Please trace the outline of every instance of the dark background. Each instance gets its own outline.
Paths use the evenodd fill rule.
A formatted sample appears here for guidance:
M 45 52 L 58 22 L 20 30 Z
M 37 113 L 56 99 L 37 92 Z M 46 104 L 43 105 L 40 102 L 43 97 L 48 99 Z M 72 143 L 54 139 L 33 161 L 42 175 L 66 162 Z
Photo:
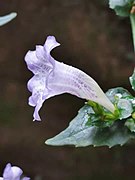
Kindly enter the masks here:
M 114 147 L 110 149 L 106 147 L 93 148 L 92 146 L 85 148 L 63 147 L 51 147 L 44 144 L 45 140 L 57 134 L 68 126 L 69 122 L 77 113 L 80 107 L 84 104 L 84 100 L 66 94 L 52 98 L 46 101 L 40 113 L 42 118 L 42 122 L 33 122 L 32 119 L 33 108 L 27 105 L 27 100 L 30 95 L 26 86 L 28 79 L 32 78 L 32 73 L 28 71 L 24 59 L 25 54 L 29 49 L 34 50 L 36 44 L 43 44 L 48 35 L 54 35 L 62 45 L 53 51 L 53 56 L 58 60 L 76 67 L 80 68 L 94 78 L 100 85 L 104 91 L 112 87 L 122 86 L 130 90 L 130 86 L 128 78 L 132 73 L 134 66 L 134 58 L 129 18 L 122 19 L 116 16 L 114 12 L 108 7 L 108 1 L 90 0 L 20 0 L 5 0 L 0 2 L 0 16 L 4 15 L 14 11 L 18 13 L 18 17 L 11 22 L 0 28 L 0 167 L 1 175 L 6 163 L 9 162 L 22 168 L 26 174 L 34 180 L 96 180 L 100 179 L 111 180 L 131 180 L 135 179 L 135 146 L 131 144 L 123 147 Z

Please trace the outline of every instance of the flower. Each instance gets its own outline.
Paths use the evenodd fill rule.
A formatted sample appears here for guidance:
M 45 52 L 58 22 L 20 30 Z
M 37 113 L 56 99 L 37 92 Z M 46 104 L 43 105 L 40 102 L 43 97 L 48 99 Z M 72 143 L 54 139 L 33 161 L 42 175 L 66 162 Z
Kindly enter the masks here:
M 28 51 L 25 57 L 25 60 L 27 64 L 28 69 L 33 72 L 34 76 L 29 80 L 27 86 L 29 90 L 32 94 L 29 98 L 29 105 L 30 105 L 36 108 L 35 109 L 33 116 L 35 121 L 36 120 L 41 120 L 39 115 L 39 111 L 42 106 L 43 102 L 47 99 L 56 95 L 67 93 L 78 96 L 80 98 L 86 99 L 87 100 L 91 100 L 100 104 L 112 112 L 114 112 L 114 106 L 106 96 L 103 92 L 99 86 L 95 81 L 95 80 L 82 71 L 76 68 L 57 61 L 50 55 L 51 50 L 60 45 L 56 40 L 54 36 L 48 36 L 45 42 L 44 46 L 39 45 L 37 46 L 35 51 Z
M 0 180 L 30 180 L 30 178 L 26 177 L 21 178 L 21 176 L 23 172 L 19 167 L 15 166 L 11 166 L 11 165 L 12 164 L 8 163 L 5 168 L 3 173 L 3 177 L 0 177 Z

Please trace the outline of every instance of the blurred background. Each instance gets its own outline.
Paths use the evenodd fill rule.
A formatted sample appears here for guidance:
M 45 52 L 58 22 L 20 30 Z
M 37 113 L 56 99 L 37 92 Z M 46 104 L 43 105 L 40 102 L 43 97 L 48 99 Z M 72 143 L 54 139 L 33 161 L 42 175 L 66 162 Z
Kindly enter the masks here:
M 42 118 L 42 122 L 33 122 L 32 119 L 33 108 L 27 105 L 27 100 L 30 95 L 26 86 L 28 80 L 32 77 L 32 73 L 28 71 L 24 61 L 24 57 L 27 51 L 35 49 L 35 45 L 44 43 L 47 36 L 52 35 L 56 36 L 57 41 L 61 43 L 61 46 L 55 49 L 52 53 L 55 59 L 79 68 L 83 70 L 97 81 L 104 91 L 112 87 L 122 86 L 130 90 L 131 89 L 128 78 L 132 74 L 134 66 L 134 58 L 132 40 L 130 25 L 128 18 L 123 19 L 116 16 L 114 12 L 108 7 L 108 1 L 90 0 L 20 0 L 5 0 L 0 2 L 0 16 L 7 14 L 14 11 L 18 13 L 18 17 L 6 25 L 0 28 L 0 169 L 1 175 L 6 163 L 9 162 L 22 168 L 27 175 L 33 180 L 96 180 L 100 179 L 109 180 L 131 180 L 135 179 L 135 146 L 131 144 L 123 147 L 114 147 L 110 149 L 106 147 L 93 148 L 92 146 L 86 148 L 62 147 L 51 147 L 44 144 L 45 140 L 57 134 L 66 128 L 71 120 L 84 103 L 84 101 L 76 97 L 66 94 L 52 98 L 46 101 L 40 113 Z

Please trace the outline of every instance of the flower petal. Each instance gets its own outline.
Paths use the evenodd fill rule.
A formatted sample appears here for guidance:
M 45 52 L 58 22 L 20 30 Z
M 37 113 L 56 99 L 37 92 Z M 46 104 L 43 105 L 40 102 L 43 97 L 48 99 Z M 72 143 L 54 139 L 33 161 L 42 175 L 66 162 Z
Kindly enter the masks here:
M 60 45 L 61 44 L 57 42 L 55 37 L 53 36 L 48 36 L 46 40 L 44 46 L 45 51 L 46 49 L 47 54 L 50 54 L 51 50 Z
M 27 177 L 21 178 L 22 173 L 23 173 L 22 169 L 16 166 L 12 166 L 10 165 L 12 164 L 8 163 L 5 168 L 3 173 L 3 177 L 4 178 L 0 177 L 0 180 L 29 180 L 31 179 Z
M 98 103 L 102 105 L 108 109 L 112 112 L 114 111 L 114 107 L 113 105 L 103 92 L 99 86 L 94 79 L 93 79 L 85 73 L 82 71 L 78 69 L 60 62 L 56 61 L 55 60 L 55 65 L 54 76 L 50 76 L 48 81 L 48 85 L 50 90 L 46 98 L 47 99 L 53 96 L 58 95 L 64 93 L 69 93 L 77 96 L 83 99 L 91 100 Z
M 55 47 L 60 46 L 60 43 L 57 42 L 55 37 L 53 36 L 48 36 L 46 40 L 44 45 L 44 49 L 48 58 L 48 59 L 52 65 L 53 67 L 52 71 L 48 74 L 50 74 L 53 70 L 55 67 L 55 61 L 50 54 L 51 50 L 53 50 Z
M 47 58 L 45 58 L 44 57 L 44 62 L 42 58 L 43 55 L 45 57 L 45 53 L 44 55 L 41 54 L 41 52 L 43 48 L 44 47 L 39 47 L 39 45 L 36 49 L 36 53 L 35 51 L 28 51 L 28 52 L 25 57 L 25 60 L 27 64 L 28 69 L 34 73 L 32 74 L 37 74 L 38 72 L 49 73 L 49 72 L 52 68 L 52 66 L 50 62 L 50 60 L 49 62 Z M 40 48 L 40 53 L 39 51 Z
M 12 164 L 8 163 L 5 168 L 3 174 L 3 178 L 7 180 L 11 180 L 13 178 L 13 174 L 11 165 Z
M 35 106 L 35 110 L 33 116 L 34 117 L 33 122 L 34 120 L 38 120 L 40 121 L 41 119 L 38 113 L 38 112 L 42 106 L 42 105 L 45 100 L 48 93 L 48 89 L 46 88 L 45 87 L 46 82 L 46 78 L 44 78 L 40 75 L 35 75 L 34 77 L 29 80 L 28 85 L 28 89 L 32 92 L 32 96 L 29 97 L 29 105 L 34 106 Z
M 12 167 L 11 167 L 13 174 L 13 180 L 20 180 L 20 178 L 23 172 L 19 167 L 15 166 L 14 166 Z
M 103 92 L 95 80 L 82 71 L 78 69 L 55 60 L 53 58 L 50 54 L 50 51 L 57 46 L 61 45 L 55 41 L 57 40 L 53 36 L 49 36 L 46 41 L 44 45 L 45 46 L 36 46 L 36 51 L 33 51 L 33 53 L 28 52 L 25 57 L 25 60 L 29 69 L 34 73 L 34 76 L 29 80 L 28 85 L 28 89 L 32 92 L 32 96 L 29 99 L 29 103 L 31 106 L 35 106 L 34 116 L 34 120 L 40 120 L 39 114 L 38 113 L 44 101 L 49 98 L 63 93 L 69 93 L 77 96 L 84 99 L 91 100 L 100 104 L 112 112 L 114 112 L 114 106 Z M 37 67 L 36 71 L 32 69 L 35 65 Z

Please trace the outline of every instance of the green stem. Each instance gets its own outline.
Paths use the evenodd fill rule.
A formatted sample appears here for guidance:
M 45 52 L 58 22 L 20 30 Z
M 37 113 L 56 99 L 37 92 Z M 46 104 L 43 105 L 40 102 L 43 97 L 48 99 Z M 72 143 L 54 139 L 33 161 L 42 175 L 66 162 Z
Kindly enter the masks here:
M 135 52 L 135 14 L 131 14 L 130 17 L 131 26 L 132 30 L 133 42 L 134 50 Z

